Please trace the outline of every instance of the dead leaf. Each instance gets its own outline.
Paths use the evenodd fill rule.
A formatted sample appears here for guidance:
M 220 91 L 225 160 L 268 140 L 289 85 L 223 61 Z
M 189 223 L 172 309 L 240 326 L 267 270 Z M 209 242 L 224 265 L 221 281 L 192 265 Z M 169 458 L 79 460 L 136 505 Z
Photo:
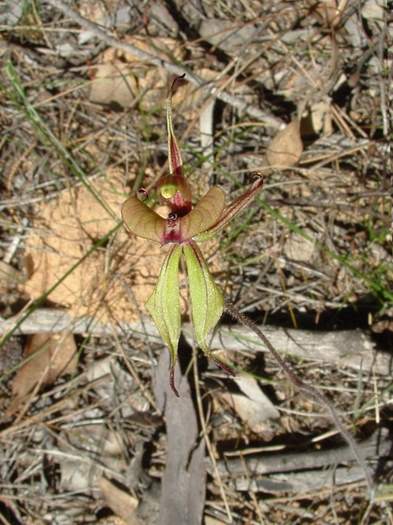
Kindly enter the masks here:
M 260 388 L 257 382 L 252 376 L 246 375 L 239 375 L 233 378 L 234 380 L 245 395 L 232 393 L 223 393 L 222 398 L 229 403 L 242 420 L 256 433 L 261 433 L 270 430 L 270 426 L 266 423 L 270 420 L 279 418 L 279 412 L 269 399 Z
M 60 376 L 69 373 L 73 373 L 76 369 L 77 364 L 76 347 L 74 337 L 71 333 L 45 334 L 41 333 L 31 336 L 28 340 L 24 355 L 24 358 L 31 357 L 18 371 L 13 381 L 12 388 L 12 392 L 18 401 L 18 405 L 37 385 L 41 386 L 53 383 Z
M 310 263 L 314 258 L 316 254 L 316 247 L 315 236 L 311 229 L 304 229 L 304 233 L 305 237 L 302 235 L 294 233 L 290 234 L 290 237 L 286 241 L 284 245 L 284 252 L 287 257 L 292 260 L 306 263 Z
M 136 510 L 138 506 L 138 500 L 130 494 L 123 490 L 106 478 L 101 478 L 99 481 L 99 487 L 104 498 L 107 504 L 116 515 L 125 521 L 126 525 L 140 525 L 140 522 L 135 515 Z
M 284 168 L 292 166 L 296 164 L 300 158 L 303 151 L 303 145 L 300 134 L 300 124 L 298 119 L 296 118 L 283 129 L 277 133 L 268 147 L 266 153 L 266 157 L 268 162 L 271 166 Z
M 167 86 L 167 72 L 162 68 L 153 68 L 141 60 L 130 52 L 110 48 L 101 55 L 101 64 L 95 67 L 95 77 L 91 84 L 90 99 L 94 102 L 104 104 L 116 103 L 125 108 L 133 106 L 137 103 L 140 108 L 145 111 L 162 106 L 165 102 Z M 164 60 L 171 57 L 181 62 L 184 56 L 184 51 L 179 45 L 177 40 L 168 38 L 145 38 L 138 36 L 127 36 L 123 41 L 149 53 L 153 53 Z
M 362 18 L 364 18 L 367 20 L 375 20 L 383 22 L 384 18 L 384 13 L 386 9 L 384 0 L 367 0 L 363 5 L 361 11 Z
M 226 523 L 226 522 L 219 520 L 210 516 L 206 516 L 205 518 L 204 525 L 225 525 Z
M 326 101 L 321 101 L 312 105 L 310 109 L 310 115 L 312 130 L 314 133 L 318 134 L 322 131 L 324 136 L 330 136 L 333 132 L 331 113 L 330 102 Z
M 328 27 L 332 28 L 336 27 L 339 23 L 345 10 L 348 0 L 322 0 L 318 2 L 315 11 L 316 13 L 324 24 Z
M 96 66 L 96 73 L 95 78 L 91 85 L 90 96 L 90 100 L 95 103 L 104 104 L 108 105 L 113 103 L 117 103 L 124 108 L 131 107 L 135 101 L 138 92 L 138 88 L 135 76 L 132 74 L 130 65 L 120 63 L 114 64 L 109 63 Z

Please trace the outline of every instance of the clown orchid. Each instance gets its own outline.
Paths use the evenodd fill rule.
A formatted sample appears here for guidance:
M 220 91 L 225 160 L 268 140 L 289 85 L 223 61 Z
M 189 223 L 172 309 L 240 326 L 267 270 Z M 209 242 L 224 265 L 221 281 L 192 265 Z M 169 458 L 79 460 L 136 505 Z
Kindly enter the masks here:
M 200 201 L 193 207 L 191 189 L 183 174 L 181 153 L 174 133 L 172 121 L 172 97 L 175 87 L 183 77 L 178 77 L 172 82 L 167 101 L 167 122 L 169 175 L 160 178 L 156 188 L 161 201 L 166 204 L 169 211 L 165 219 L 135 196 L 130 196 L 122 207 L 123 222 L 131 232 L 141 237 L 162 244 L 172 244 L 171 248 L 164 261 L 155 289 L 147 302 L 146 306 L 171 354 L 170 384 L 174 392 L 178 395 L 174 385 L 174 368 L 181 328 L 179 289 L 179 261 L 183 254 L 187 270 L 192 319 L 197 343 L 208 356 L 212 357 L 206 342 L 207 335 L 217 324 L 224 310 L 224 301 L 222 292 L 214 282 L 197 243 L 209 239 L 251 202 L 263 185 L 262 178 L 258 178 L 246 192 L 229 205 L 225 207 L 225 193 L 219 187 L 212 187 Z M 223 368 L 231 374 L 230 369 L 213 358 Z M 143 189 L 139 194 L 146 198 L 146 193 Z

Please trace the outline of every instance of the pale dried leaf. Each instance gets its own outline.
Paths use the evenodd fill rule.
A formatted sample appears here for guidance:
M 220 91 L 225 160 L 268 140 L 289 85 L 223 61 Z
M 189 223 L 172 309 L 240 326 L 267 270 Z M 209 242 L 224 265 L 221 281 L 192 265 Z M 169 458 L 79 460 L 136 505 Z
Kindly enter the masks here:
M 99 487 L 104 498 L 107 504 L 115 514 L 124 520 L 127 525 L 140 525 L 140 522 L 135 515 L 136 510 L 138 506 L 138 500 L 130 494 L 123 490 L 113 483 L 105 478 L 101 478 L 99 481 Z
M 12 386 L 12 392 L 14 396 L 20 400 L 30 393 L 38 384 L 43 385 L 52 384 L 60 375 L 73 373 L 76 369 L 77 364 L 76 347 L 74 336 L 69 333 L 47 334 L 40 333 L 31 336 L 28 341 L 25 351 L 24 358 L 31 357 L 18 371 L 14 379 Z
M 89 98 L 93 102 L 103 104 L 111 104 L 115 103 L 124 108 L 130 107 L 134 104 L 138 89 L 135 76 L 132 73 L 129 65 L 118 63 L 114 64 L 108 63 L 97 66 L 95 79 L 92 81 Z
M 204 525 L 224 525 L 227 523 L 225 522 L 220 520 L 212 517 L 210 516 L 206 516 L 205 518 Z
M 240 374 L 234 377 L 234 381 L 243 393 L 250 399 L 256 402 L 264 405 L 266 410 L 266 418 L 275 418 L 279 417 L 279 413 L 267 396 L 266 396 L 256 380 L 250 375 L 240 375 Z
M 266 154 L 267 161 L 271 166 L 284 168 L 292 166 L 296 164 L 300 158 L 303 151 L 303 145 L 300 134 L 300 125 L 298 119 L 295 119 L 287 125 L 283 130 L 279 131 L 270 144 L 267 149 Z
M 310 263 L 314 258 L 316 254 L 316 243 L 314 237 L 314 233 L 308 229 L 303 230 L 306 237 L 302 235 L 293 233 L 287 240 L 284 245 L 284 252 L 287 257 L 292 260 L 301 262 Z
M 312 131 L 317 134 L 323 132 L 324 136 L 328 136 L 332 134 L 333 131 L 331 122 L 330 113 L 330 103 L 327 101 L 321 101 L 312 105 L 310 109 L 310 115 L 311 119 Z
M 144 110 L 155 109 L 164 103 L 168 77 L 167 72 L 162 68 L 152 68 L 132 53 L 112 48 L 108 48 L 101 56 L 101 64 L 95 67 L 96 74 L 90 93 L 90 99 L 95 102 L 104 104 L 117 103 L 124 107 L 129 107 L 137 101 L 140 108 Z M 145 38 L 132 35 L 123 37 L 123 42 L 132 45 L 145 52 L 152 53 L 164 60 L 175 59 L 181 62 L 184 55 L 184 51 L 177 40 L 169 38 Z
M 263 432 L 269 429 L 269 425 L 265 423 L 270 420 L 279 418 L 279 412 L 269 399 L 260 388 L 257 382 L 252 376 L 246 375 L 237 375 L 234 380 L 245 395 L 237 394 L 224 393 L 223 397 L 232 407 L 239 416 L 253 431 L 258 433 Z
M 367 0 L 364 4 L 361 10 L 362 18 L 365 18 L 367 20 L 377 20 L 382 22 L 384 19 L 384 13 L 386 8 L 385 5 L 385 0 Z

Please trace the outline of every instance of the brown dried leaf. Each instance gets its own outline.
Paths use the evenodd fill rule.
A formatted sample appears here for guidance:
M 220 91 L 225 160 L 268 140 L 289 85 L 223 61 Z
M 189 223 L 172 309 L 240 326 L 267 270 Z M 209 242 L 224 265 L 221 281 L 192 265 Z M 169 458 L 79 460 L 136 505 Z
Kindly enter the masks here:
M 279 131 L 267 148 L 266 155 L 267 160 L 270 165 L 276 167 L 289 167 L 295 165 L 300 158 L 303 151 L 303 145 L 300 134 L 300 125 L 299 120 L 296 118 L 286 126 L 283 130 Z
M 101 478 L 99 482 L 99 487 L 104 498 L 107 504 L 115 514 L 124 520 L 127 525 L 140 525 L 140 522 L 135 515 L 138 504 L 138 500 L 130 494 L 123 490 L 106 478 Z
M 138 88 L 137 81 L 129 65 L 118 63 L 114 64 L 108 63 L 97 66 L 95 78 L 91 85 L 90 96 L 90 101 L 101 104 L 109 104 L 116 103 L 125 108 L 132 106 L 138 93 Z
M 24 357 L 31 357 L 18 371 L 14 379 L 12 386 L 12 394 L 20 401 L 34 389 L 38 384 L 41 385 L 51 384 L 60 376 L 67 373 L 73 373 L 76 369 L 77 364 L 76 347 L 74 336 L 69 333 L 48 334 L 40 333 L 30 337 L 27 344 Z
M 317 5 L 315 12 L 324 24 L 329 27 L 332 28 L 336 27 L 339 23 L 344 12 L 347 4 L 347 0 L 320 0 Z
M 130 52 L 109 48 L 101 56 L 101 64 L 95 67 L 95 77 L 91 85 L 90 98 L 93 102 L 105 104 L 116 103 L 123 107 L 129 107 L 137 103 L 142 110 L 149 110 L 163 104 L 167 86 L 167 72 L 162 68 L 152 68 Z M 170 56 L 181 62 L 183 58 L 184 52 L 175 39 L 165 38 L 146 38 L 138 36 L 126 36 L 123 41 L 149 53 L 153 53 L 164 60 Z

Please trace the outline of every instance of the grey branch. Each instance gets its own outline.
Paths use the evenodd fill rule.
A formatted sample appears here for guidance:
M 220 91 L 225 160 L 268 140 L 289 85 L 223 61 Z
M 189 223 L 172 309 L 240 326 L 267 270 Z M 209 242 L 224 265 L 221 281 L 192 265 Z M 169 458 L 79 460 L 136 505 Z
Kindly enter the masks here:
M 288 492 L 302 493 L 322 489 L 328 489 L 335 485 L 340 485 L 352 482 L 358 482 L 364 479 L 364 473 L 361 467 L 348 465 L 353 461 L 353 455 L 350 447 L 344 446 L 330 450 L 288 454 L 262 454 L 246 457 L 221 460 L 217 465 L 222 476 L 230 476 L 230 482 L 237 491 L 262 491 L 271 493 Z M 384 457 L 388 457 L 390 453 L 391 443 L 387 432 L 376 432 L 365 442 L 357 445 L 363 457 L 377 460 Z
M 390 373 L 391 367 L 391 359 L 388 354 L 375 351 L 374 344 L 370 336 L 366 331 L 352 330 L 323 332 L 302 330 L 285 330 L 281 328 L 269 326 L 262 326 L 263 331 L 280 353 L 317 362 L 329 362 L 338 367 L 347 367 L 368 372 L 372 369 L 379 374 L 386 375 Z M 131 334 L 135 337 L 157 342 L 161 340 L 155 327 L 149 319 L 134 323 L 121 322 L 104 324 L 90 317 L 73 318 L 67 311 L 47 308 L 38 308 L 18 328 L 16 333 L 25 334 L 71 331 L 78 334 L 84 334 L 89 333 L 97 337 L 109 336 L 115 333 L 119 335 Z M 222 325 L 216 331 L 209 346 L 214 349 L 222 348 L 230 352 L 237 352 L 247 349 L 254 351 L 267 351 L 261 343 L 249 329 L 236 325 L 230 327 Z M 13 328 L 18 321 L 18 316 L 5 320 L 0 318 L 0 334 L 4 334 Z M 183 323 L 183 331 L 188 342 L 193 345 L 193 330 L 191 324 Z

